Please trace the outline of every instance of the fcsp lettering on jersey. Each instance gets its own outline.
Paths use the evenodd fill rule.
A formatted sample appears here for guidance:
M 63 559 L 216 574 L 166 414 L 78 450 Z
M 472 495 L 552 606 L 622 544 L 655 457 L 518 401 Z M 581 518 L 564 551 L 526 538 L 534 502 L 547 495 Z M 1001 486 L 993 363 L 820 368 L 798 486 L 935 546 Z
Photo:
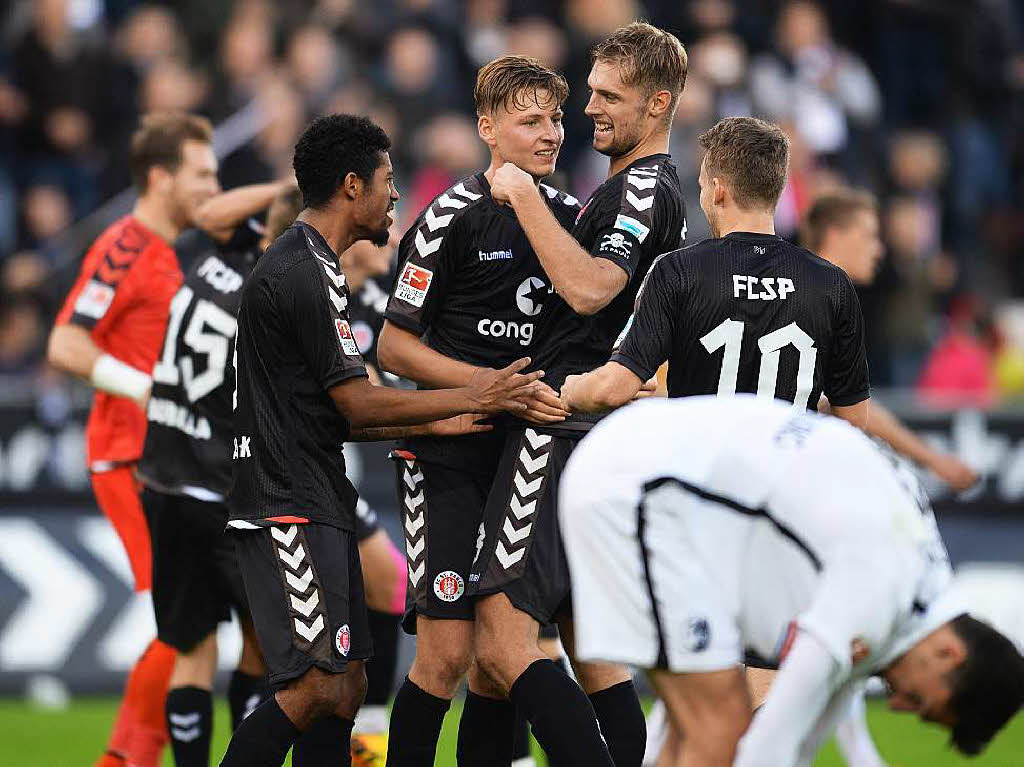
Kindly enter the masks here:
M 769 277 L 759 278 L 754 276 L 733 274 L 734 298 L 745 298 L 751 300 L 785 300 L 790 294 L 796 291 L 792 279 Z
M 197 272 L 198 276 L 202 277 L 215 289 L 225 294 L 237 291 L 242 285 L 244 281 L 241 275 L 229 267 L 225 263 L 215 256 L 209 256 L 200 266 Z

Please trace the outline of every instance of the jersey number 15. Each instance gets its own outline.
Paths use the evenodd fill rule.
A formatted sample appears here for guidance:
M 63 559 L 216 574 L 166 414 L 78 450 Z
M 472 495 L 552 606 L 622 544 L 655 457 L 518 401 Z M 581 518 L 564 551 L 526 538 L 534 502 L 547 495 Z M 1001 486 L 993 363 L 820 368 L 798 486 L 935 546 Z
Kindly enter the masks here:
M 194 292 L 189 286 L 183 286 L 171 301 L 168 327 L 163 352 L 153 371 L 154 382 L 175 386 L 181 381 L 189 401 L 194 402 L 210 393 L 224 381 L 230 339 L 234 337 L 236 330 L 236 319 L 208 299 L 198 299 L 181 339 L 185 348 L 197 355 L 206 355 L 206 369 L 197 375 L 192 355 L 184 353 L 175 361 L 179 335 L 184 317 L 194 298 Z

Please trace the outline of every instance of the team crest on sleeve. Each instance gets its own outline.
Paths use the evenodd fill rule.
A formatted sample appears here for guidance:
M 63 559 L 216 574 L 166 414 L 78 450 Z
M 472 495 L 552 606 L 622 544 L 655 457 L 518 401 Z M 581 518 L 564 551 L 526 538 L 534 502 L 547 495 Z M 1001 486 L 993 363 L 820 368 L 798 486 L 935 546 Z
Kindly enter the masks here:
M 632 244 L 624 235 L 618 232 L 613 232 L 603 236 L 602 240 L 599 246 L 599 252 L 606 253 L 613 253 L 624 259 L 630 259 Z
M 626 215 L 618 214 L 615 221 L 614 228 L 626 231 L 634 235 L 640 243 L 643 243 L 649 232 L 649 228 L 636 219 Z
M 455 602 L 462 596 L 465 590 L 465 586 L 463 578 L 456 572 L 448 570 L 438 574 L 434 581 L 433 588 L 436 597 L 445 602 Z
M 422 307 L 433 278 L 433 271 L 407 262 L 395 289 L 395 297 L 417 307 Z
M 359 354 L 359 349 L 356 341 L 353 336 L 351 328 L 348 322 L 340 319 L 336 317 L 335 322 L 336 328 L 342 350 L 347 355 L 354 356 Z
M 347 657 L 349 653 L 351 644 L 351 632 L 348 624 L 344 624 L 338 629 L 335 640 L 336 649 L 342 657 Z
M 94 280 L 90 280 L 83 288 L 78 297 L 75 304 L 75 312 L 96 319 L 101 319 L 110 307 L 115 295 L 115 288 Z

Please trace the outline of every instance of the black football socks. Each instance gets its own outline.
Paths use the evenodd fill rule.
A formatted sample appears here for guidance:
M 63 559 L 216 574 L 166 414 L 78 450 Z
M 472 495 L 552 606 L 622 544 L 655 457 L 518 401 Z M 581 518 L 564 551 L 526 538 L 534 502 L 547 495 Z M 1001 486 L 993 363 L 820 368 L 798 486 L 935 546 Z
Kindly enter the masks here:
M 444 717 L 452 701 L 426 693 L 407 677 L 395 697 L 392 708 L 388 744 L 387 767 L 433 767 L 437 745 Z
M 628 680 L 587 696 L 593 706 L 603 736 L 616 767 L 641 767 L 646 747 L 646 722 L 632 681 Z
M 562 767 L 616 767 L 601 736 L 593 707 L 583 690 L 549 659 L 542 659 L 534 662 L 515 680 L 510 691 L 510 698 L 513 704 L 522 711 L 531 724 L 533 734 L 548 755 L 551 762 Z
M 192 686 L 169 689 L 166 697 L 165 710 L 172 750 L 176 767 L 208 767 L 212 728 L 212 698 L 210 690 Z
M 513 756 L 515 709 L 511 702 L 481 696 L 471 691 L 467 692 L 459 726 L 457 750 L 457 762 L 460 767 L 508 767 Z
M 242 721 L 232 737 L 220 767 L 281 767 L 288 751 L 300 735 L 299 731 L 279 706 L 275 696 L 271 696 Z
M 236 669 L 231 675 L 227 694 L 231 716 L 232 732 L 236 729 L 242 720 L 273 693 L 265 676 L 255 676 Z
M 353 721 L 335 716 L 328 716 L 316 722 L 297 739 L 292 750 L 292 767 L 351 767 L 351 753 L 350 744 Z

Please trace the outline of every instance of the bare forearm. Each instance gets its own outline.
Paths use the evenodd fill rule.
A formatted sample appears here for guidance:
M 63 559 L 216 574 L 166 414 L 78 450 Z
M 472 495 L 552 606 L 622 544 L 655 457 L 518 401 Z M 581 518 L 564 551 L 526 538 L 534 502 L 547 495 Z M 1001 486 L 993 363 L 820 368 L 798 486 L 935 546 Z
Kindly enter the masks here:
M 428 347 L 410 332 L 386 323 L 378 343 L 378 363 L 382 369 L 425 386 L 437 389 L 462 387 L 467 385 L 478 368 L 468 363 L 452 359 Z
M 196 220 L 199 227 L 215 238 L 229 233 L 243 221 L 267 208 L 276 196 L 286 186 L 284 181 L 243 186 L 215 196 L 202 204 L 197 211 Z
M 604 288 L 605 275 L 597 260 L 584 251 L 573 237 L 557 221 L 538 192 L 520 195 L 513 199 L 512 204 L 518 219 L 556 292 L 579 313 L 590 314 L 600 310 L 615 294 L 607 295 L 608 291 Z
M 563 387 L 562 395 L 567 405 L 572 411 L 587 412 L 600 412 L 613 409 L 630 401 L 638 392 L 643 382 L 630 370 L 616 362 L 610 362 L 599 368 L 580 377 L 571 376 Z
M 425 436 L 431 433 L 429 425 L 424 424 L 413 426 L 400 426 L 368 427 L 352 429 L 348 441 L 357 442 L 389 441 L 416 436 Z
M 50 334 L 47 351 L 47 360 L 53 367 L 89 381 L 94 364 L 103 353 L 84 328 L 72 324 L 56 325 Z
M 919 437 L 902 424 L 894 415 L 878 402 L 872 401 L 870 407 L 870 416 L 866 430 L 870 434 L 880 439 L 889 445 L 892 449 L 924 466 L 929 466 L 935 455 L 935 451 L 930 447 Z
M 414 391 L 368 386 L 362 391 L 358 403 L 346 409 L 345 414 L 353 428 L 357 430 L 381 427 L 403 427 L 419 425 L 468 412 L 476 412 L 478 405 L 461 389 L 444 389 L 433 391 Z

